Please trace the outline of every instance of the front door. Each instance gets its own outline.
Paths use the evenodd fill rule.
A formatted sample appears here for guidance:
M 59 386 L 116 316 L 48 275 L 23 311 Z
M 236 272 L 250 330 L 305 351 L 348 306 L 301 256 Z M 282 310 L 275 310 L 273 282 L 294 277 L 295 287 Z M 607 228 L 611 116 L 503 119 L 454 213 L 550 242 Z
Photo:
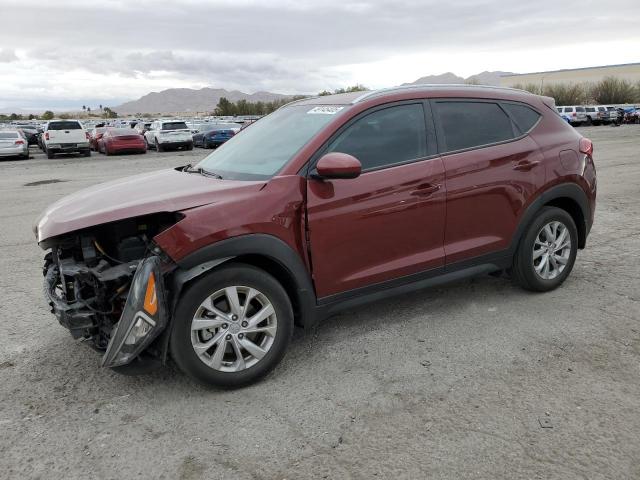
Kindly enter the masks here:
M 444 264 L 443 238 L 445 215 L 445 189 L 443 164 L 438 155 L 428 155 L 435 151 L 435 145 L 428 146 L 423 102 L 418 102 L 379 108 L 359 116 L 331 142 L 325 152 L 340 152 L 352 155 L 362 162 L 362 174 L 356 179 L 329 180 L 309 179 L 307 190 L 307 215 L 313 276 L 318 297 L 322 298 L 438 267 Z

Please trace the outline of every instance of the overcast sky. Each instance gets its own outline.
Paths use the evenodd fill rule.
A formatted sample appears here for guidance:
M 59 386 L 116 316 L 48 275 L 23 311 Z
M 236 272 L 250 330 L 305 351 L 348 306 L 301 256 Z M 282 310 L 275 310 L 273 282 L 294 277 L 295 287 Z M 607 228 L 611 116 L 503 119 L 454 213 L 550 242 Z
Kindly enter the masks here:
M 201 88 L 207 86 L 239 90 L 249 93 L 262 90 L 284 93 L 310 93 L 360 83 L 373 88 L 409 82 L 426 75 L 450 71 L 465 77 L 487 70 L 524 72 L 624 63 L 640 62 L 640 0 L 414 0 L 106 0 L 0 0 L 0 111 L 9 108 L 43 109 L 77 108 L 84 103 L 111 105 L 155 91 L 175 87 Z

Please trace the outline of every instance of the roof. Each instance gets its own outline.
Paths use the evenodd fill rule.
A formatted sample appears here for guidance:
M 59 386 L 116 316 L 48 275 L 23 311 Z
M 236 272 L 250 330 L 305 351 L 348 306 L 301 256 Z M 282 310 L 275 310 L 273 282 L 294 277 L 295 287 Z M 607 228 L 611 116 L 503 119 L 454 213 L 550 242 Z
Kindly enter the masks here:
M 478 85 L 456 84 L 413 84 L 376 90 L 352 92 L 341 94 L 311 97 L 291 102 L 286 105 L 353 105 L 377 97 L 407 92 L 413 91 L 423 93 L 446 90 L 447 94 L 454 95 L 461 93 L 467 94 L 474 92 L 485 95 L 489 92 L 502 93 L 508 92 L 532 95 L 531 93 L 523 90 L 505 87 Z

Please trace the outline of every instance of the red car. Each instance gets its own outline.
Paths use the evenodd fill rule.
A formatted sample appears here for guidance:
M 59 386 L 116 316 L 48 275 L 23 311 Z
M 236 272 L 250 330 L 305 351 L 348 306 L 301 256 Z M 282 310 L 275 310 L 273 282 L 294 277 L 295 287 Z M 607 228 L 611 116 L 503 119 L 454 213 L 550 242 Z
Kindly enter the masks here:
M 89 141 L 91 150 L 95 151 L 99 151 L 99 143 L 104 133 L 108 129 L 105 127 L 95 127 L 90 133 L 90 137 Z
M 561 285 L 573 268 L 578 249 L 584 248 L 595 216 L 596 183 L 592 144 L 558 116 L 552 99 L 512 89 L 469 86 L 413 86 L 311 98 L 288 104 L 234 137 L 197 164 L 128 178 L 88 188 L 49 206 L 35 226 L 36 239 L 45 251 L 45 285 L 50 305 L 60 323 L 103 354 L 102 365 L 131 371 L 171 359 L 186 373 L 203 382 L 224 387 L 245 385 L 264 376 L 283 358 L 295 325 L 306 327 L 346 307 L 474 275 L 507 271 L 523 288 L 544 293 Z
M 117 153 L 146 153 L 147 149 L 144 137 L 135 130 L 128 128 L 107 128 L 98 142 L 98 150 L 108 156 Z

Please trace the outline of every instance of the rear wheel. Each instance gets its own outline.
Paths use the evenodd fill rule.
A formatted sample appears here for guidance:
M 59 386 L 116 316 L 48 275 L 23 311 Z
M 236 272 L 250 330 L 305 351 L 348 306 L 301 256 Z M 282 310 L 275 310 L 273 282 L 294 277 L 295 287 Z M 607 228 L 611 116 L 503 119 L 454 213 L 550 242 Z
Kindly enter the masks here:
M 533 221 L 522 239 L 514 259 L 512 274 L 514 281 L 524 288 L 529 290 L 542 292 L 552 290 L 556 288 L 563 283 L 570 273 L 574 265 L 578 246 L 578 238 L 577 229 L 571 216 L 564 210 L 554 207 L 545 207 Z
M 55 158 L 55 153 L 52 152 L 47 149 L 46 150 L 45 149 L 46 153 L 48 159 L 52 159 Z
M 163 150 L 163 148 L 159 143 L 157 139 L 155 139 L 154 142 L 156 151 L 158 152 L 162 152 Z
M 284 356 L 293 332 L 293 314 L 290 301 L 283 287 L 270 275 L 264 271 L 248 265 L 236 264 L 217 269 L 196 281 L 185 291 L 178 303 L 170 340 L 171 356 L 182 371 L 201 382 L 215 386 L 228 388 L 244 386 L 265 376 L 279 363 Z
M 194 144 L 192 143 L 188 143 L 186 147 L 186 150 L 193 150 L 194 146 Z

